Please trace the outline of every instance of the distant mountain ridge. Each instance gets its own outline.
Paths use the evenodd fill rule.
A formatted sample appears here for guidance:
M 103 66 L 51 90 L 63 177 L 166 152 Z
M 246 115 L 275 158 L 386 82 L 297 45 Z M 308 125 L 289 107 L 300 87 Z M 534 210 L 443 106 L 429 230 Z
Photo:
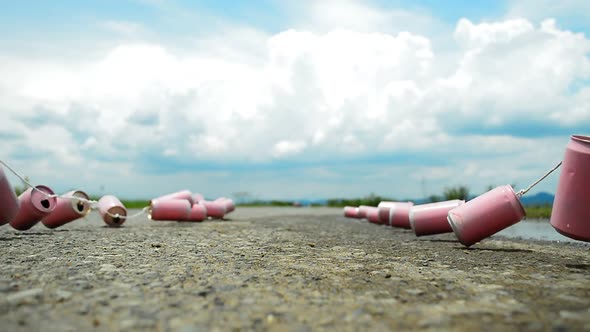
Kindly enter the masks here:
M 531 196 L 525 195 L 521 198 L 521 201 L 523 205 L 552 205 L 554 200 L 554 195 L 549 193 L 543 192 L 541 192 Z

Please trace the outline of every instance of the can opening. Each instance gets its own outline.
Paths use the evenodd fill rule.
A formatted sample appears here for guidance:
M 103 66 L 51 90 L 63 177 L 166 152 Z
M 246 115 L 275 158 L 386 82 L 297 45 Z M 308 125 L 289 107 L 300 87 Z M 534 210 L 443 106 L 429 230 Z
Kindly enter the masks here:
M 79 200 L 77 204 L 76 205 L 76 206 L 79 212 L 83 212 L 84 210 L 84 203 L 80 201 Z
M 578 135 L 572 135 L 572 139 L 582 142 L 586 143 L 590 143 L 590 136 Z
M 50 207 L 50 203 L 49 200 L 45 199 L 44 200 L 40 200 L 42 201 L 40 202 L 43 207 L 47 209 L 48 208 Z
M 115 217 L 112 219 L 115 224 L 116 224 L 120 223 L 121 219 L 121 218 L 117 216 L 118 217 Z

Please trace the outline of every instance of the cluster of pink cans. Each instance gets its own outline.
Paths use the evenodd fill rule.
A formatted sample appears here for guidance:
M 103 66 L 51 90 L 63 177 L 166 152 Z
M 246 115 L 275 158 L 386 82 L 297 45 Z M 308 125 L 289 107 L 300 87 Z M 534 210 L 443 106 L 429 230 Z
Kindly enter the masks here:
M 429 235 L 452 232 L 453 231 L 447 220 L 447 215 L 448 211 L 464 203 L 462 200 L 451 200 L 447 201 L 427 204 L 416 205 L 412 202 L 403 202 L 383 201 L 379 203 L 377 207 L 360 205 L 359 207 L 352 207 L 348 206 L 344 208 L 344 215 L 349 218 L 366 219 L 372 223 L 413 230 L 417 236 Z
M 232 199 L 222 197 L 212 201 L 205 200 L 201 194 L 193 194 L 188 190 L 181 191 L 159 197 L 151 200 L 149 206 L 149 215 L 152 220 L 165 221 L 202 221 L 208 218 L 217 219 L 223 219 L 225 215 L 235 210 L 235 205 Z
M 0 201 L 2 205 L 0 209 L 0 225 L 8 224 L 18 230 L 28 230 L 39 222 L 49 228 L 56 228 L 83 217 L 89 213 L 92 207 L 88 196 L 85 192 L 78 190 L 69 192 L 62 195 L 56 195 L 49 187 L 40 185 L 33 188 L 29 188 L 17 197 L 10 184 L 2 168 L 0 166 Z M 201 194 L 193 194 L 186 190 L 159 197 L 150 201 L 150 206 L 146 209 L 151 220 L 196 221 L 202 221 L 209 218 L 216 219 L 222 219 L 229 213 L 235 210 L 235 205 L 232 199 L 222 197 L 212 201 L 205 200 Z M 129 218 L 127 209 L 117 197 L 110 195 L 105 195 L 95 202 L 99 213 L 104 222 L 110 227 L 119 227 Z
M 382 202 L 376 207 L 364 206 L 344 208 L 344 216 L 351 218 L 364 218 L 373 223 L 412 229 L 417 236 L 430 235 L 454 232 L 459 242 L 466 246 L 470 246 L 522 220 L 527 215 L 520 198 L 526 191 L 517 193 L 510 185 L 504 185 L 495 188 L 469 201 L 454 200 L 413 206 L 411 202 Z M 552 226 L 560 233 L 574 239 L 590 242 L 590 136 L 573 135 L 567 145 L 550 221 Z
M 409 217 L 409 211 L 413 204 L 412 202 L 396 202 L 382 201 L 377 207 L 362 205 L 358 207 L 352 207 L 348 206 L 344 208 L 344 212 L 345 216 L 350 218 L 365 219 L 374 224 L 380 224 L 409 229 L 411 227 Z
M 344 208 L 344 216 L 351 218 L 366 218 L 369 222 L 402 228 L 411 229 L 418 236 L 441 234 L 454 232 L 461 243 L 468 246 L 480 241 L 519 221 L 525 216 L 524 208 L 512 187 L 505 185 L 496 188 L 466 203 L 462 200 L 451 200 L 425 204 L 415 205 L 411 202 L 382 202 L 376 207 L 364 206 Z
M 83 191 L 71 191 L 58 198 L 49 187 L 40 185 L 26 190 L 17 198 L 2 169 L 0 167 L 0 200 L 3 206 L 0 210 L 0 225 L 8 224 L 15 229 L 20 230 L 28 230 L 39 222 L 49 228 L 55 228 L 85 216 L 89 212 L 91 207 L 88 200 L 88 196 Z

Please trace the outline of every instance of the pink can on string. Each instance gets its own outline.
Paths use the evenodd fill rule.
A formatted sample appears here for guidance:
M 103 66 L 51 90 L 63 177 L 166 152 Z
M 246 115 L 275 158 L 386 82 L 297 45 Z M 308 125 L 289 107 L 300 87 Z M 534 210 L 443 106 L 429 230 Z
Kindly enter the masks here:
M 26 190 L 18 198 L 20 207 L 15 217 L 10 221 L 10 225 L 17 230 L 28 230 L 40 221 L 55 209 L 57 201 L 53 191 L 48 187 L 40 185 Z
M 198 193 L 194 193 L 192 196 L 193 202 L 193 204 L 195 204 L 204 200 L 205 200 L 204 196 L 202 194 Z
M 379 209 L 376 207 L 367 207 L 366 210 L 366 217 L 368 221 L 372 223 L 379 224 L 381 223 L 379 216 Z
M 0 202 L 1 206 L 0 211 L 0 226 L 9 223 L 17 215 L 19 208 L 19 203 L 13 188 L 11 186 L 2 168 L 0 166 Z
M 550 222 L 557 232 L 573 239 L 590 242 L 590 136 L 576 135 L 572 135 L 566 147 L 565 155 L 563 159 L 562 168 L 554 201 Z
M 49 228 L 56 228 L 65 224 L 86 216 L 90 210 L 89 196 L 84 191 L 70 191 L 56 198 L 56 205 L 54 210 L 48 215 L 42 219 L 42 223 Z
M 522 220 L 526 216 L 525 211 L 516 193 L 510 185 L 504 185 L 495 188 L 448 212 L 448 220 L 452 228 L 460 243 L 466 246 L 470 246 Z
M 218 198 L 213 202 L 220 202 L 225 205 L 226 210 L 226 214 L 228 214 L 234 211 L 235 209 L 235 205 L 232 199 L 221 197 L 222 198 Z
M 192 193 L 188 190 L 182 190 L 177 192 L 164 195 L 156 198 L 151 201 L 177 199 L 190 201 L 189 202 L 191 206 L 194 202 L 197 202 L 192 198 L 194 197 Z
M 148 215 L 151 220 L 160 221 L 166 220 L 171 221 L 186 221 L 190 219 L 191 210 L 192 206 L 189 200 L 185 199 L 169 198 L 160 198 L 149 201 Z
M 117 197 L 110 195 L 105 195 L 99 199 L 98 204 L 98 209 L 101 216 L 104 222 L 110 227 L 118 227 L 122 225 L 125 221 L 127 217 L 127 211 L 125 207 Z
M 466 246 L 470 246 L 522 220 L 526 215 L 525 210 L 520 200 L 529 190 L 544 179 L 561 165 L 561 161 L 553 168 L 532 184 L 527 188 L 516 193 L 510 185 L 505 185 L 497 187 L 456 208 L 449 211 L 448 216 L 448 220 L 459 241 Z
M 448 221 L 447 217 L 449 211 L 465 203 L 465 201 L 456 199 L 457 200 L 451 200 L 426 204 L 416 205 L 410 208 L 409 217 L 410 225 L 416 236 L 433 235 L 435 234 L 450 233 L 454 231 Z
M 345 206 L 343 210 L 344 216 L 347 218 L 356 218 L 356 219 L 360 218 L 359 215 L 359 207 Z
M 378 204 L 379 214 L 380 223 L 383 224 L 390 225 L 390 218 L 391 208 L 395 206 L 395 204 L 396 204 L 400 202 L 388 201 L 383 201 Z
M 397 202 L 390 207 L 390 213 L 389 217 L 390 225 L 394 227 L 398 227 L 407 229 L 411 229 L 410 221 L 409 220 L 409 216 L 410 210 L 413 205 L 413 202 Z
M 371 206 L 361 205 L 358 208 L 358 218 L 364 219 L 362 218 L 367 218 L 367 213 L 370 208 L 372 208 Z
M 202 204 L 206 207 L 207 215 L 207 216 L 212 218 L 215 219 L 223 219 L 226 213 L 226 206 L 223 202 L 209 201 L 204 200 L 199 203 Z
M 198 222 L 207 219 L 207 207 L 203 204 L 199 202 L 197 202 L 191 207 L 191 211 L 189 216 L 188 221 L 194 221 Z

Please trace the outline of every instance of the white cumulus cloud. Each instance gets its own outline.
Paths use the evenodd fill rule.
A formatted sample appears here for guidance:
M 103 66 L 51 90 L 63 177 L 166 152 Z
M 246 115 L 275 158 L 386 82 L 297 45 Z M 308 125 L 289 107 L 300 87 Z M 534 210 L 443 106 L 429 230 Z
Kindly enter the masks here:
M 553 144 L 549 154 L 538 147 L 535 130 L 559 129 L 560 135 L 590 124 L 590 86 L 578 83 L 590 80 L 590 41 L 586 36 L 559 28 L 555 19 L 536 23 L 520 17 L 480 23 L 464 19 L 458 21 L 452 36 L 454 45 L 442 51 L 433 47 L 435 36 L 409 31 L 390 32 L 377 29 L 387 16 L 371 8 L 363 16 L 380 22 L 376 25 L 312 30 L 288 29 L 262 39 L 263 34 L 251 33 L 252 41 L 233 45 L 227 57 L 211 54 L 210 47 L 220 39 L 204 39 L 204 47 L 179 50 L 154 42 L 126 42 L 84 59 L 65 61 L 29 59 L 20 55 L 3 55 L 0 64 L 0 98 L 5 109 L 0 114 L 0 133 L 18 131 L 26 134 L 14 138 L 15 144 L 0 153 L 1 159 L 12 159 L 30 174 L 38 172 L 19 158 L 27 149 L 65 169 L 113 167 L 132 175 L 134 170 L 147 173 L 154 171 L 167 175 L 206 163 L 259 165 L 275 161 L 326 162 L 333 160 L 382 160 L 409 165 L 414 180 L 418 168 L 441 188 L 445 176 L 460 178 L 462 165 L 467 165 L 474 178 L 483 173 L 483 178 L 468 180 L 480 187 L 498 179 L 497 166 L 502 164 L 511 180 L 526 167 L 527 171 L 541 173 L 547 159 L 558 159 L 564 142 L 553 137 L 542 138 Z M 355 7 L 350 3 L 339 11 L 330 13 L 330 20 L 341 21 L 340 17 L 351 17 Z M 137 27 L 110 22 L 109 28 L 128 30 Z M 518 160 L 508 166 L 504 161 L 514 156 L 527 156 L 527 162 Z M 408 189 L 407 195 L 416 194 L 416 189 Z M 531 121 L 530 131 L 522 121 Z M 458 166 L 443 165 L 452 162 Z
M 306 148 L 306 143 L 302 141 L 280 141 L 274 145 L 273 150 L 273 155 L 279 158 L 285 156 L 294 155 L 302 152 Z

